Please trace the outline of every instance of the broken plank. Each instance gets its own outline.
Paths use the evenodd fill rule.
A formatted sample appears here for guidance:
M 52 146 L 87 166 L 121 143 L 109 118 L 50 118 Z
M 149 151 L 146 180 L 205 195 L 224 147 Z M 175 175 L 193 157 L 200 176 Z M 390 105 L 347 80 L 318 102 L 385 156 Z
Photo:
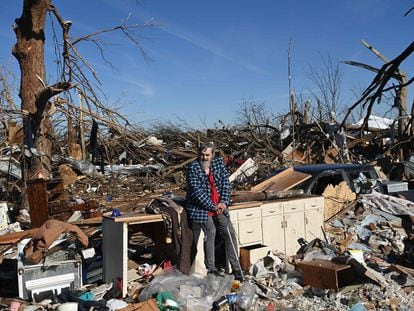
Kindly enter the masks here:
M 312 175 L 296 171 L 291 167 L 273 176 L 251 188 L 252 191 L 262 192 L 260 191 L 270 190 L 275 191 L 288 190 L 294 187 L 298 184 L 312 177 L 310 176 Z
M 19 232 L 15 232 L 7 234 L 0 236 L 0 245 L 11 244 L 17 243 L 22 237 L 32 237 L 38 230 L 38 228 L 34 228 L 36 229 L 31 229 Z
M 391 265 L 391 269 L 392 269 L 398 272 L 411 277 L 414 277 L 414 269 L 402 266 L 403 265 L 393 264 Z

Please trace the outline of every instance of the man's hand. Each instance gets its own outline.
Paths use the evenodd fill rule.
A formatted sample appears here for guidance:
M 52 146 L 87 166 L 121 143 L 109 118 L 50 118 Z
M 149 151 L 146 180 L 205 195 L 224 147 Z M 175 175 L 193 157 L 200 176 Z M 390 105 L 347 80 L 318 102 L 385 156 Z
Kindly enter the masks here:
M 222 203 L 218 203 L 216 209 L 216 211 L 217 215 L 218 215 L 222 214 L 227 207 L 226 204 L 221 202 Z

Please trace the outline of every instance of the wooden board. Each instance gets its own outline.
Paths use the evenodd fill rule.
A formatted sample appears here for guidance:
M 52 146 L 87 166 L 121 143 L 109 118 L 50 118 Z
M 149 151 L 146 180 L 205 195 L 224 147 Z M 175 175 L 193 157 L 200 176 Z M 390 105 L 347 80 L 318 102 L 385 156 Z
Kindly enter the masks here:
M 19 241 L 21 238 L 26 236 L 28 238 L 33 236 L 38 230 L 36 227 L 35 229 L 31 229 L 19 232 L 10 233 L 0 236 L 0 245 L 13 244 Z
M 48 211 L 48 200 L 46 192 L 46 181 L 38 179 L 36 180 L 31 180 L 27 181 L 27 188 L 28 198 L 30 209 L 31 224 L 32 228 L 36 228 L 42 226 L 44 222 L 48 220 L 49 216 Z
M 105 217 L 112 218 L 114 222 L 121 222 L 138 224 L 139 223 L 146 223 L 163 221 L 162 216 L 159 214 L 153 214 L 133 213 L 128 213 L 117 217 L 113 217 L 103 216 Z
M 252 191 L 263 191 L 268 190 L 277 191 L 288 190 L 294 187 L 298 184 L 312 177 L 310 176 L 312 175 L 296 171 L 291 167 L 278 174 L 273 176 L 259 184 L 251 188 Z
M 410 268 L 400 265 L 396 264 L 392 264 L 390 268 L 398 272 L 408 276 L 412 278 L 414 278 L 414 269 Z

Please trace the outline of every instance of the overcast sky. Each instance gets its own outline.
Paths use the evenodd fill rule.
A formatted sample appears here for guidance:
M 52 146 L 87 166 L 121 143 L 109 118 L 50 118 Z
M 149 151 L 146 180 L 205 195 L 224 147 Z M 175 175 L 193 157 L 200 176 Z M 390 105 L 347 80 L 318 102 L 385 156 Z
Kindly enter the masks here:
M 117 33 L 101 37 L 105 42 L 105 56 L 115 67 L 106 66 L 98 50 L 85 43 L 79 47 L 82 53 L 96 69 L 103 84 L 102 88 L 106 93 L 108 105 L 121 104 L 123 113 L 130 116 L 132 121 L 144 124 L 156 120 L 177 122 L 178 116 L 194 127 L 212 126 L 218 119 L 230 125 L 234 123 L 241 103 L 247 99 L 265 103 L 270 111 L 284 113 L 288 110 L 287 50 L 291 39 L 292 88 L 297 92 L 312 98 L 310 92 L 316 89 L 308 77 L 309 66 L 321 67 L 321 57 L 329 54 L 333 60 L 352 60 L 370 64 L 375 67 L 381 66 L 382 62 L 361 44 L 361 39 L 365 39 L 391 60 L 412 43 L 414 30 L 414 11 L 406 17 L 402 16 L 414 5 L 414 1 L 376 0 L 358 0 L 340 1 L 318 0 L 281 1 L 269 0 L 212 0 L 208 1 L 186 0 L 108 0 L 96 1 L 60 0 L 54 2 L 64 19 L 72 21 L 71 35 L 75 37 L 119 24 L 130 15 L 129 20 L 132 24 L 150 22 L 158 26 L 139 29 L 140 41 L 151 61 L 146 61 L 134 46 Z M 19 75 L 17 62 L 11 55 L 11 49 L 16 40 L 11 27 L 15 18 L 21 15 L 23 0 L 4 1 L 0 2 L 0 64 L 11 67 Z M 343 92 L 344 102 L 350 104 L 354 100 L 353 91 L 368 86 L 374 75 L 358 68 L 340 65 L 344 75 Z M 48 36 L 46 53 L 48 78 L 53 82 L 55 72 L 53 38 Z M 414 69 L 414 54 L 402 67 L 411 77 Z M 414 89 L 410 86 L 410 107 Z

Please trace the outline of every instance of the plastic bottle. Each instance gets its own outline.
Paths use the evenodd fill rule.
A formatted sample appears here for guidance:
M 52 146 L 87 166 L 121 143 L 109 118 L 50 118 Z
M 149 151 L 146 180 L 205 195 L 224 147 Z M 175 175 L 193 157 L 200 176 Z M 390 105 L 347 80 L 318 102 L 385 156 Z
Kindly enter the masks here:
M 218 311 L 218 310 L 222 310 L 228 306 L 229 304 L 228 300 L 226 296 L 222 296 L 217 300 L 213 302 L 213 310 Z

